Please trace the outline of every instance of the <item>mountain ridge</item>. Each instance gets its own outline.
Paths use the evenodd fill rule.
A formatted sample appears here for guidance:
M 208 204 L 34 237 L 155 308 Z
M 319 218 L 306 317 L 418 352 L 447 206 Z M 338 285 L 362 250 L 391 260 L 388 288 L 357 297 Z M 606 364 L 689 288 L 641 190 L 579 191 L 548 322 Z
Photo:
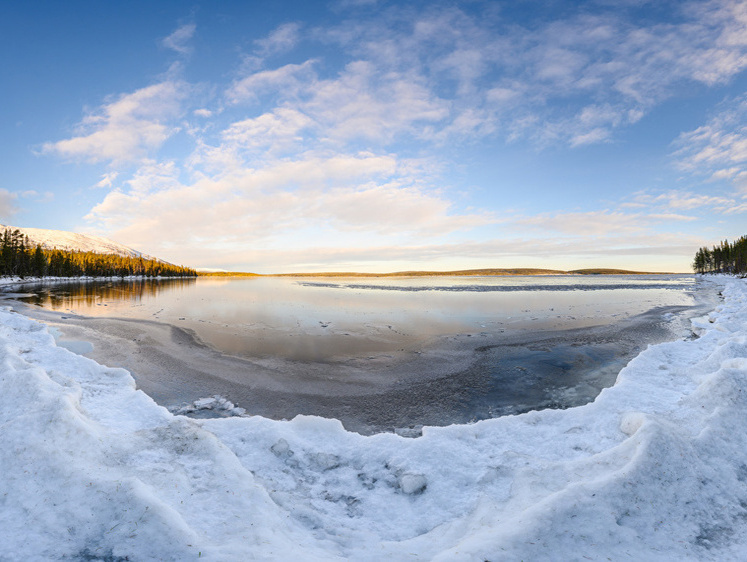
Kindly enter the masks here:
M 139 258 L 149 260 L 164 261 L 101 236 L 58 230 L 22 227 L 0 224 L 0 232 L 18 230 L 22 235 L 27 236 L 32 247 L 39 245 L 44 249 L 49 250 L 57 249 L 67 251 L 76 251 L 118 255 L 126 257 Z

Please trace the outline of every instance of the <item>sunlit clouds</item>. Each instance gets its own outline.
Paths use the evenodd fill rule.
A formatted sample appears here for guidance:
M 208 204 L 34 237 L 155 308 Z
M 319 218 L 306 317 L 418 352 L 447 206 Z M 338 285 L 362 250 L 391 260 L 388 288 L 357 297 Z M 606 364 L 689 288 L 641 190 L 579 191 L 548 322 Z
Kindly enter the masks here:
M 91 162 L 108 161 L 114 164 L 135 160 L 159 148 L 178 128 L 174 121 L 180 114 L 181 103 L 186 99 L 189 87 L 185 84 L 173 81 L 166 81 L 140 89 L 132 93 L 120 95 L 84 117 L 76 128 L 75 136 L 55 142 L 50 142 L 43 145 L 44 152 L 53 153 L 66 158 L 87 160 Z
M 651 266 L 648 255 L 658 255 L 666 269 L 687 270 L 690 245 L 702 244 L 707 233 L 689 234 L 708 214 L 728 217 L 747 211 L 747 145 L 744 92 L 727 90 L 747 68 L 747 4 L 739 1 L 670 3 L 647 14 L 643 7 L 591 4 L 585 9 L 563 9 L 554 16 L 513 14 L 510 5 L 429 3 L 419 8 L 397 3 L 374 12 L 368 4 L 337 3 L 330 17 L 311 22 L 291 16 L 261 35 L 236 40 L 232 73 L 202 78 L 188 70 L 209 39 L 197 11 L 193 21 L 165 31 L 159 45 L 176 60 L 164 60 L 164 72 L 132 91 L 115 93 L 88 110 L 68 134 L 41 144 L 41 156 L 100 167 L 99 200 L 83 216 L 86 227 L 152 254 L 192 266 L 259 271 L 326 269 L 386 270 L 409 263 L 485 267 L 589 264 L 626 267 Z M 627 194 L 606 195 L 603 175 L 595 188 L 550 210 L 543 199 L 555 190 L 549 173 L 542 188 L 505 175 L 503 168 L 469 169 L 490 164 L 489 154 L 521 153 L 541 167 L 546 154 L 573 153 L 600 146 L 620 146 L 620 158 L 658 108 L 693 90 L 707 95 L 722 90 L 721 101 L 697 127 L 681 127 L 660 145 L 662 172 L 653 172 L 648 184 L 630 184 Z M 13 196 L 0 203 L 13 211 Z

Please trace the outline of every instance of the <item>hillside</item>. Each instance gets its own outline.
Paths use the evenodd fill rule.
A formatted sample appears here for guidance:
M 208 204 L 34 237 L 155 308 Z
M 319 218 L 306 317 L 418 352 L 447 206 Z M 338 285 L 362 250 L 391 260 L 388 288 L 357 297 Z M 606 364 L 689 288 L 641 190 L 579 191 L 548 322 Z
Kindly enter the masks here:
M 198 272 L 199 276 L 231 277 L 244 276 L 291 277 L 365 277 L 369 278 L 382 277 L 426 277 L 449 276 L 516 276 L 539 275 L 653 275 L 664 274 L 659 272 L 645 272 L 603 268 L 571 270 L 570 271 L 534 268 L 524 268 L 498 269 L 492 268 L 490 269 L 478 269 L 447 271 L 405 271 L 386 273 L 332 272 L 300 273 L 268 274 L 260 274 L 241 272 L 228 272 L 224 271 L 216 272 Z
M 158 259 L 103 237 L 87 234 L 75 233 L 67 231 L 33 228 L 24 228 L 0 224 L 0 234 L 7 229 L 13 231 L 17 229 L 24 235 L 28 237 L 31 246 L 41 245 L 43 249 L 49 250 L 56 249 L 71 251 L 91 252 L 101 254 L 112 254 L 127 257 L 156 260 Z

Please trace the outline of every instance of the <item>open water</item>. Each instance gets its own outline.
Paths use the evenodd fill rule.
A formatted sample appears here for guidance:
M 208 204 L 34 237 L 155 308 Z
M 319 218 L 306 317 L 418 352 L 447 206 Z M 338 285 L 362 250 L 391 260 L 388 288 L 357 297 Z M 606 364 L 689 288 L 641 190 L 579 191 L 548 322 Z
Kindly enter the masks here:
M 249 411 L 278 419 L 302 413 L 340 418 L 349 428 L 365 431 L 457 423 L 547 407 L 564 408 L 588 402 L 613 382 L 620 369 L 650 343 L 688 337 L 689 320 L 715 296 L 703 294 L 692 275 L 620 276 L 584 276 L 355 278 L 201 278 L 197 279 L 58 283 L 27 287 L 13 298 L 51 313 L 44 318 L 61 330 L 60 343 L 108 364 L 130 368 L 142 389 L 170 408 L 212 394 L 222 394 Z M 109 340 L 98 342 L 89 330 L 85 344 L 69 335 L 74 326 L 107 332 Z M 169 328 L 170 337 L 132 332 L 134 326 Z M 111 337 L 122 339 L 121 350 L 111 343 Z M 171 354 L 172 362 L 157 358 Z

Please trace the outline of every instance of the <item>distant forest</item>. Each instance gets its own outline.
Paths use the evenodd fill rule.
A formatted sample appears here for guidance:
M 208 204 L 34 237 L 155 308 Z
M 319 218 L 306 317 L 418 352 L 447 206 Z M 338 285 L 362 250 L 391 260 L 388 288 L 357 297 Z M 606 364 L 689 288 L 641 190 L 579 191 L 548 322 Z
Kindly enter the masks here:
M 693 264 L 693 268 L 696 273 L 716 273 L 747 274 L 747 236 L 742 236 L 732 244 L 726 240 L 710 249 L 703 247 L 697 251 Z
M 29 243 L 29 239 L 18 230 L 6 229 L 0 239 L 0 276 L 37 277 L 53 276 L 58 277 L 76 277 L 80 276 L 101 277 L 123 277 L 132 275 L 150 277 L 164 276 L 169 277 L 190 277 L 198 275 L 194 269 L 169 264 L 156 260 L 80 251 L 48 250 L 38 245 L 33 249 Z

